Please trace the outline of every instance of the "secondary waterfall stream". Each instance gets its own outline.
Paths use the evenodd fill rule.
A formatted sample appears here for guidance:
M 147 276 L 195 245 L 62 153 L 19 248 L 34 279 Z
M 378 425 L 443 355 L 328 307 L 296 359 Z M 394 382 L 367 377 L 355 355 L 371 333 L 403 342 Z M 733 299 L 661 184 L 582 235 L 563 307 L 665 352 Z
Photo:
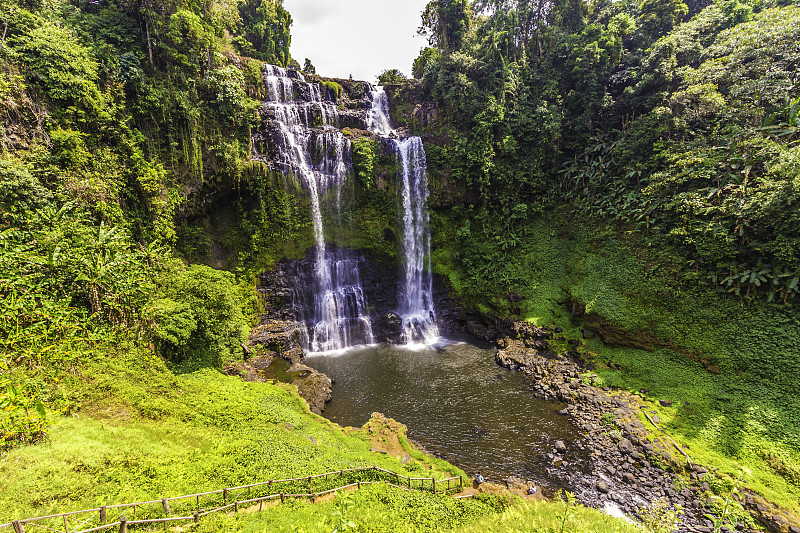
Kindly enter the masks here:
M 334 212 L 339 214 L 342 188 L 352 171 L 350 142 L 338 128 L 339 116 L 336 106 L 320 84 L 307 82 L 300 72 L 266 64 L 263 77 L 269 98 L 265 103 L 274 113 L 274 122 L 278 130 L 276 152 L 281 170 L 299 177 L 309 191 L 316 251 L 313 316 L 305 321 L 306 326 L 304 347 L 312 352 L 334 351 L 356 345 L 375 343 L 358 270 L 358 260 L 341 250 L 327 250 L 323 220 L 324 203 L 333 196 Z
M 426 157 L 422 140 L 415 136 L 399 139 L 394 138 L 395 132 L 390 125 L 387 97 L 382 87 L 378 86 L 371 91 L 372 105 L 367 117 L 367 125 L 372 132 L 382 136 L 390 136 L 395 146 L 399 177 L 402 182 L 404 274 L 403 287 L 400 293 L 399 312 L 403 323 L 402 342 L 407 345 L 432 345 L 440 339 L 434 309 L 430 260 L 430 242 L 429 219 L 427 208 L 428 190 Z

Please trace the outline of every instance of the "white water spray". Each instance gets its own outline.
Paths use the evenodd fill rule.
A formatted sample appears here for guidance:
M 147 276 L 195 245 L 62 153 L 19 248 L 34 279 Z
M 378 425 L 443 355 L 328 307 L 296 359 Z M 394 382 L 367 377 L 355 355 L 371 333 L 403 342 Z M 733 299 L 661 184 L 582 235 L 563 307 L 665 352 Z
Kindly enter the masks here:
M 313 352 L 340 350 L 351 346 L 375 342 L 360 279 L 357 260 L 326 248 L 322 212 L 326 193 L 334 191 L 338 213 L 342 187 L 351 171 L 350 157 L 351 151 L 350 141 L 337 129 L 339 118 L 336 106 L 325 97 L 319 83 L 307 83 L 300 72 L 265 64 L 264 81 L 269 93 L 267 104 L 272 110 L 279 135 L 276 150 L 279 164 L 286 171 L 300 177 L 309 192 L 315 241 L 315 270 L 314 317 L 308 323 L 306 348 Z M 312 148 L 316 157 L 311 157 Z
M 398 177 L 402 180 L 403 230 L 403 248 L 405 259 L 404 270 L 405 276 L 400 298 L 400 313 L 403 324 L 402 341 L 407 345 L 430 345 L 440 340 L 434 307 L 430 263 L 430 242 L 429 219 L 427 207 L 428 190 L 426 157 L 422 140 L 418 137 L 409 137 L 401 140 L 393 138 L 399 166 Z M 382 87 L 378 86 L 371 93 L 372 105 L 367 117 L 367 124 L 372 132 L 382 136 L 395 135 L 389 121 L 388 100 Z

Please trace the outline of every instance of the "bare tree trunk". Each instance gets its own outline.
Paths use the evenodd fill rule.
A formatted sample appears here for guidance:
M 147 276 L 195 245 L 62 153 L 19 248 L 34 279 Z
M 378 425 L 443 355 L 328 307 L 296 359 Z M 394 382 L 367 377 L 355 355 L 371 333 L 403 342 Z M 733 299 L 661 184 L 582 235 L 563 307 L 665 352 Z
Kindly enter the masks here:
M 152 49 L 150 32 L 149 27 L 149 22 L 145 21 L 147 46 L 149 61 L 151 68 L 154 68 L 153 56 Z
M 0 50 L 4 49 L 5 44 L 5 40 L 7 31 L 8 23 L 8 13 L 4 13 L 3 24 L 3 32 L 2 37 L 0 40 Z

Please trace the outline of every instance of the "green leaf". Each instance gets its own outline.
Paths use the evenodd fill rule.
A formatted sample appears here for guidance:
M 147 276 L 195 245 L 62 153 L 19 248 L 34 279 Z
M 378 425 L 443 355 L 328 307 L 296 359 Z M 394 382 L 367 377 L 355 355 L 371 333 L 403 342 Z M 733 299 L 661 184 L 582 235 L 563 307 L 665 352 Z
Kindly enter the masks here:
M 37 400 L 35 406 L 36 409 L 42 421 L 46 420 L 46 412 L 45 408 L 43 404 L 40 400 Z

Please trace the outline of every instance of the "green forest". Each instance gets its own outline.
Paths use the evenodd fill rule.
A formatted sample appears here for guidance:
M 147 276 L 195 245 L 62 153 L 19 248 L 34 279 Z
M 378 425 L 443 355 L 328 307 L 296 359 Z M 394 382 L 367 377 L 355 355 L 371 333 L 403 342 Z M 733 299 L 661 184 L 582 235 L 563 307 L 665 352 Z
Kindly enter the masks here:
M 418 33 L 428 40 L 412 65 L 389 65 L 379 78 L 387 91 L 393 123 L 423 140 L 428 164 L 431 270 L 458 307 L 496 320 L 513 320 L 555 332 L 549 349 L 574 359 L 586 384 L 639 395 L 671 440 L 707 471 L 704 486 L 709 531 L 754 530 L 800 532 L 800 112 L 800 3 L 787 0 L 431 0 L 420 15 Z M 343 111 L 365 94 L 359 81 L 328 78 L 290 54 L 292 17 L 280 0 L 2 0 L 0 12 L 0 529 L 16 520 L 125 502 L 153 500 L 277 479 L 372 466 L 428 479 L 472 474 L 416 449 L 398 432 L 407 460 L 372 452 L 371 430 L 346 430 L 311 412 L 294 387 L 275 381 L 253 384 L 222 370 L 250 360 L 249 336 L 271 303 L 260 295 L 260 276 L 281 261 L 302 259 L 314 245 L 312 202 L 300 179 L 254 158 L 254 135 L 267 122 L 259 110 L 272 89 L 264 82 L 264 63 L 301 72 Z M 376 485 L 317 503 L 298 501 L 253 513 L 217 514 L 175 531 L 533 531 L 681 531 L 680 512 L 648 501 L 634 523 L 611 517 L 560 493 L 536 502 L 495 488 L 465 499 Z M 394 179 L 397 163 L 368 132 L 351 127 L 353 191 L 335 230 L 337 244 L 362 251 L 376 265 L 400 265 L 398 217 Z M 691 470 L 669 469 L 676 491 L 701 482 Z M 418 107 L 435 108 L 435 119 L 420 119 Z

